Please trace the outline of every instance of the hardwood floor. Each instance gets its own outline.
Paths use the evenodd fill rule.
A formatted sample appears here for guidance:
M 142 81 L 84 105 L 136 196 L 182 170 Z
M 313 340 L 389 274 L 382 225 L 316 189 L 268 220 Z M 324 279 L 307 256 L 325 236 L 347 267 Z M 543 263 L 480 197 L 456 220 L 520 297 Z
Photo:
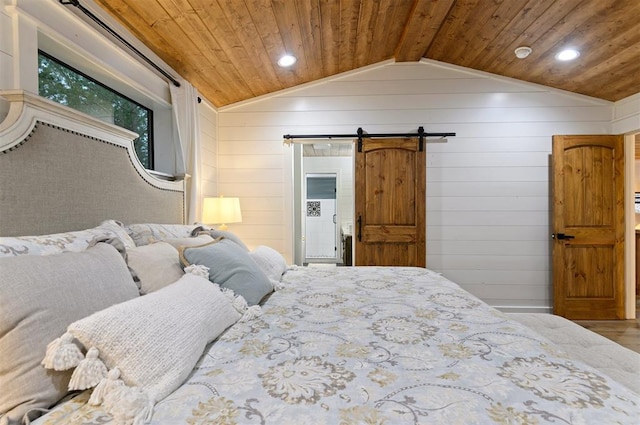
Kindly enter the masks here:
M 574 322 L 590 330 L 616 342 L 636 352 L 640 353 L 640 304 L 638 304 L 636 319 L 616 321 L 617 320 L 582 320 Z
M 640 353 L 640 325 L 637 318 L 632 320 L 612 321 L 576 321 L 574 322 L 590 330 L 616 342 L 623 346 L 639 353 Z

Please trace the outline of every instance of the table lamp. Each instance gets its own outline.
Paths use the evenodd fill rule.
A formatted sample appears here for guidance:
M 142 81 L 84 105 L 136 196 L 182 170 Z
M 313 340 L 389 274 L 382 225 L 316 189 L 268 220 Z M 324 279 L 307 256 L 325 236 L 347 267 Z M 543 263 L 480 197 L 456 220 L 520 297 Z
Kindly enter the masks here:
M 239 198 L 235 197 L 208 197 L 203 199 L 203 213 L 202 222 L 206 224 L 217 224 L 219 230 L 227 230 L 228 228 L 227 224 L 241 222 L 242 220 Z

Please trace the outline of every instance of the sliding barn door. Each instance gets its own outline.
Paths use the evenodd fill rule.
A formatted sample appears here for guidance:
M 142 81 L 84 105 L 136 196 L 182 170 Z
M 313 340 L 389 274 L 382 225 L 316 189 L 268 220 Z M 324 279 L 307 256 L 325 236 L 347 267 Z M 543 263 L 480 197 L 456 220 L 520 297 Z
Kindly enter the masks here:
M 553 136 L 553 265 L 554 313 L 572 319 L 624 319 L 624 288 L 624 136 L 605 135 Z
M 425 216 L 426 156 L 424 151 L 419 150 L 419 143 L 417 139 L 403 138 L 401 139 L 362 139 L 362 149 L 355 153 L 355 265 L 413 266 L 426 267 L 425 239 Z

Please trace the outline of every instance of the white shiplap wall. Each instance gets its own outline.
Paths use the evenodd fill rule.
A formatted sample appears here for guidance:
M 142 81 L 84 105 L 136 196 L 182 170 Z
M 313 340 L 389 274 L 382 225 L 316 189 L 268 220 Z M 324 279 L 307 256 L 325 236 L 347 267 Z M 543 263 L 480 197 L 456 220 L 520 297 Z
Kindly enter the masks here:
M 219 113 L 219 159 L 220 191 L 242 197 L 244 222 L 234 230 L 253 245 L 268 244 L 283 252 L 290 261 L 293 256 L 291 148 L 282 146 L 282 134 L 351 133 L 361 126 L 368 132 L 414 132 L 422 124 L 428 132 L 456 132 L 446 144 L 427 144 L 427 264 L 492 305 L 543 310 L 550 306 L 549 201 L 549 158 L 551 151 L 551 136 L 555 134 L 598 134 L 610 132 L 613 104 L 432 61 L 416 63 L 385 63 L 304 87 L 221 109 Z
M 8 0 L 0 0 L 0 88 L 13 88 L 13 73 L 12 69 L 13 59 L 13 52 L 12 45 L 13 41 L 11 17 L 5 13 L 4 8 Z M 3 100 L 0 100 L 0 121 L 5 117 L 8 111 L 8 103 Z
M 622 99 L 614 104 L 612 131 L 615 134 L 620 134 L 632 132 L 638 132 L 640 129 L 640 93 L 628 97 L 623 99 Z
M 201 151 L 200 152 L 200 177 L 201 193 L 203 197 L 213 197 L 218 196 L 218 167 L 217 163 L 218 159 L 217 128 L 217 112 L 215 108 L 204 99 L 199 105 L 198 109 L 199 115 Z

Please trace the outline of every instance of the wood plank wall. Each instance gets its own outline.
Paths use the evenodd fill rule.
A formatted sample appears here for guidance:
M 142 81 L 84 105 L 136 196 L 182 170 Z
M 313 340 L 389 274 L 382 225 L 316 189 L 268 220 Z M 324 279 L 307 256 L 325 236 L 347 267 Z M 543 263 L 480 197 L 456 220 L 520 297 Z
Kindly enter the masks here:
M 427 266 L 442 273 L 492 305 L 543 311 L 551 305 L 549 237 L 549 161 L 552 134 L 598 134 L 611 132 L 612 104 L 431 61 L 416 63 L 389 63 L 255 101 L 220 109 L 219 114 L 219 153 L 220 191 L 242 198 L 244 222 L 235 229 L 248 243 L 270 245 L 292 259 L 291 149 L 282 145 L 282 134 L 352 133 L 360 126 L 370 133 L 415 131 L 420 124 L 432 132 L 457 132 L 447 144 L 427 144 Z

